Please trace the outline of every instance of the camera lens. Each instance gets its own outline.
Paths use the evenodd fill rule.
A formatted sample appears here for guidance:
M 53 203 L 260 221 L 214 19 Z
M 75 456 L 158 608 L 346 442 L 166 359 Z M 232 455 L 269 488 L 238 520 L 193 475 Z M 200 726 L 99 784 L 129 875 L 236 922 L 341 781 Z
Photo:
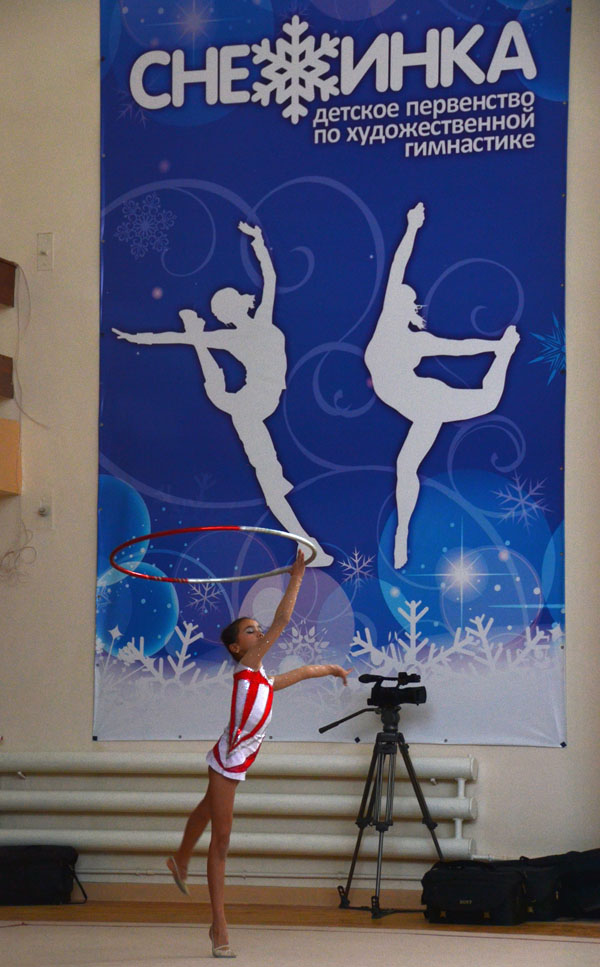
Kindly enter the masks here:
M 400 689 L 398 693 L 400 697 L 400 703 L 417 705 L 424 704 L 426 701 L 427 695 L 426 688 L 422 686 Z

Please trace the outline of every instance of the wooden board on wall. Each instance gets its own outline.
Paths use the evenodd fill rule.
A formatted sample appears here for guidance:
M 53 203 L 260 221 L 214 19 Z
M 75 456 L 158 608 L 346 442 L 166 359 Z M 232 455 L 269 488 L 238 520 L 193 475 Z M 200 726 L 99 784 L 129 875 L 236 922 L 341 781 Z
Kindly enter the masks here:
M 0 398 L 5 399 L 12 399 L 14 396 L 13 369 L 13 361 L 10 357 L 0 354 Z
M 21 493 L 21 464 L 20 441 L 20 425 L 18 421 L 0 418 L 0 496 L 15 495 Z
M 15 306 L 15 296 L 16 264 L 0 257 L 0 303 L 9 306 Z

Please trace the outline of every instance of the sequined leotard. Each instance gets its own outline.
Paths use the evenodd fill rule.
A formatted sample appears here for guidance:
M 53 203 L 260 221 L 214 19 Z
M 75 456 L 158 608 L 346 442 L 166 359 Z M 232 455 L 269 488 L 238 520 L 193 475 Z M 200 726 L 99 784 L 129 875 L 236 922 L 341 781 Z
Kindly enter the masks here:
M 269 679 L 261 665 L 259 671 L 243 667 L 234 676 L 234 683 L 229 724 L 211 751 L 206 755 L 206 760 L 211 768 L 228 778 L 244 780 L 246 771 L 255 759 L 262 743 L 271 715 L 273 691 L 273 679 Z

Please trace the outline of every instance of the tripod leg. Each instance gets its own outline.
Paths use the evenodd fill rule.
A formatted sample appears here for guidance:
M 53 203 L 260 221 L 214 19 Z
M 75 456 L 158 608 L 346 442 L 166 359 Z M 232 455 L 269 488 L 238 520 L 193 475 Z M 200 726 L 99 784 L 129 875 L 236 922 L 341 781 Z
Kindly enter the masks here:
M 377 919 L 380 915 L 380 900 L 381 876 L 383 853 L 383 844 L 384 830 L 382 829 L 379 833 L 378 853 L 377 857 L 376 876 L 376 884 L 375 893 L 371 898 L 371 906 L 372 916 Z
M 389 754 L 388 778 L 386 798 L 386 814 L 385 819 L 386 829 L 393 825 L 393 811 L 394 795 L 396 754 L 395 749 L 387 754 Z
M 381 917 L 380 904 L 379 900 L 380 896 L 383 852 L 384 834 L 393 823 L 393 808 L 395 773 L 395 760 L 396 756 L 395 746 L 386 749 L 382 754 L 379 762 L 380 770 L 378 776 L 380 783 L 379 812 L 378 810 L 376 827 L 379 832 L 379 839 L 376 872 L 376 886 L 375 893 L 371 899 L 371 907 L 373 919 Z M 383 775 L 383 767 L 386 754 L 389 758 L 387 783 L 385 819 L 381 819 L 380 811 L 381 801 L 381 786 Z
M 403 735 L 399 732 L 397 741 L 412 787 L 420 807 L 422 815 L 422 821 L 427 827 L 429 831 L 437 853 L 440 860 L 444 859 L 437 837 L 434 831 L 437 825 L 432 818 L 413 766 L 409 753 L 409 748 L 405 740 Z
M 346 886 L 339 886 L 338 891 L 340 898 L 340 907 L 349 907 L 349 893 L 359 852 L 364 830 L 372 821 L 377 786 L 373 782 L 373 777 L 378 760 L 377 748 L 374 748 L 364 789 L 362 799 L 357 818 L 355 822 L 359 829 Z

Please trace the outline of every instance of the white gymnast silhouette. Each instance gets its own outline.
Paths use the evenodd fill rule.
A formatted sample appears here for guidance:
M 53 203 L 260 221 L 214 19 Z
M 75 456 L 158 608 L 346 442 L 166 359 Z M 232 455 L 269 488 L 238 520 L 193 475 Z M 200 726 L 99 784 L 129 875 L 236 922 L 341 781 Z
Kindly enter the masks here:
M 391 267 L 382 310 L 364 356 L 376 396 L 412 423 L 398 456 L 396 466 L 396 498 L 398 521 L 394 546 L 394 567 L 399 570 L 407 562 L 409 526 L 419 495 L 419 466 L 431 449 L 444 423 L 471 419 L 492 412 L 498 406 L 504 390 L 508 365 L 520 338 L 514 325 L 509 326 L 499 340 L 442 338 L 425 331 L 425 322 L 418 312 L 417 293 L 404 282 L 406 267 L 413 251 L 416 235 L 425 218 L 424 204 L 419 203 L 407 213 L 407 229 L 397 249 Z M 479 388 L 471 389 L 454 388 L 437 379 L 417 375 L 415 371 L 424 356 L 469 356 L 492 352 L 495 356 Z
M 285 477 L 265 421 L 276 409 L 286 384 L 287 364 L 284 333 L 274 325 L 273 317 L 276 280 L 274 267 L 259 227 L 240 222 L 237 228 L 252 239 L 251 244 L 260 266 L 263 279 L 262 299 L 252 316 L 256 296 L 242 293 L 231 287 L 220 289 L 213 295 L 210 305 L 212 313 L 227 329 L 205 331 L 205 321 L 192 309 L 182 309 L 179 313 L 185 331 L 129 334 L 116 329 L 111 330 L 120 338 L 130 342 L 149 345 L 182 343 L 192 345 L 196 351 L 203 375 L 206 394 L 215 407 L 229 415 L 250 463 L 254 469 L 269 509 L 288 532 L 309 538 L 317 548 L 317 555 L 310 564 L 320 567 L 328 566 L 333 560 L 303 528 L 286 497 L 293 486 Z M 224 372 L 211 353 L 212 349 L 226 350 L 245 367 L 245 383 L 235 393 L 227 390 Z

